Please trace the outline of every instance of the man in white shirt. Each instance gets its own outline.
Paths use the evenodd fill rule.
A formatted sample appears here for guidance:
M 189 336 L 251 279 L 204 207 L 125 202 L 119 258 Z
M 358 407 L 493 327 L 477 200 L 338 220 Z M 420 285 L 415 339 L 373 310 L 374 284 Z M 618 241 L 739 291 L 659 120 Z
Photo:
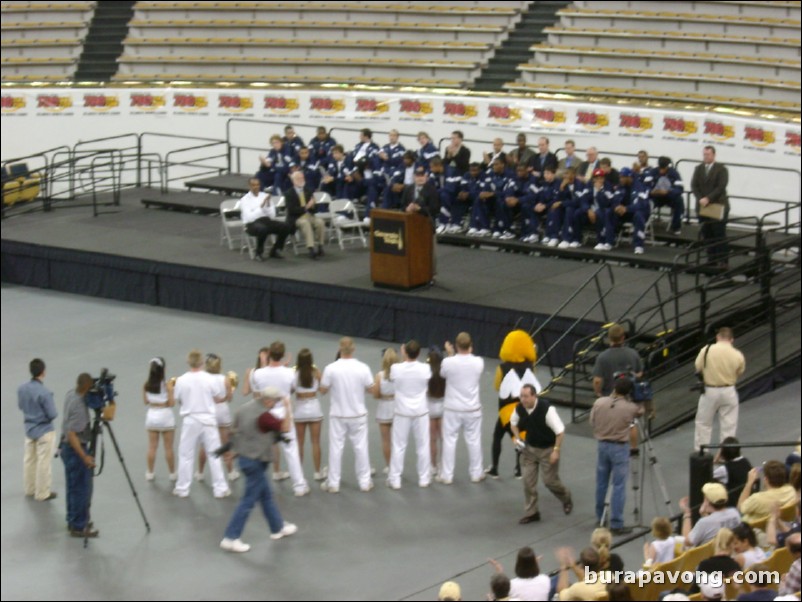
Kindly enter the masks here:
M 354 358 L 355 348 L 353 340 L 349 337 L 342 337 L 339 344 L 339 359 L 325 368 L 321 380 L 319 391 L 323 394 L 330 392 L 329 470 L 327 480 L 320 485 L 322 490 L 338 494 L 340 485 L 342 457 L 346 437 L 349 438 L 354 449 L 356 474 L 360 489 L 365 492 L 370 491 L 373 487 L 368 451 L 367 410 L 365 403 L 365 392 L 372 391 L 374 380 L 370 368 L 364 363 Z
M 405 361 L 391 365 L 390 380 L 395 386 L 395 403 L 392 430 L 392 449 L 390 467 L 387 483 L 390 488 L 396 490 L 400 489 L 401 475 L 403 471 L 405 453 L 410 431 L 414 434 L 416 444 L 418 479 L 419 486 L 423 488 L 428 487 L 431 481 L 431 464 L 428 401 L 427 396 L 429 381 L 432 375 L 430 365 L 417 361 L 420 351 L 420 344 L 414 339 L 401 347 L 401 356 Z
M 510 425 L 512 431 L 514 444 L 521 450 L 521 464 L 525 496 L 525 515 L 518 521 L 522 525 L 541 520 L 537 504 L 538 500 L 537 485 L 539 468 L 543 469 L 543 483 L 562 502 L 564 514 L 571 514 L 573 507 L 571 493 L 561 482 L 559 476 L 559 466 L 560 450 L 564 435 L 565 428 L 554 407 L 544 400 L 539 400 L 534 385 L 527 384 L 522 387 L 520 394 L 520 403 L 511 416 Z
M 481 402 L 479 394 L 479 383 L 484 367 L 483 359 L 472 354 L 472 340 L 468 333 L 462 331 L 455 339 L 456 350 L 450 342 L 446 342 L 445 347 L 449 357 L 444 358 L 441 367 L 441 374 L 446 380 L 443 421 L 443 437 L 441 469 L 437 480 L 444 484 L 451 484 L 453 479 L 457 440 L 461 429 L 463 428 L 469 455 L 469 472 L 472 482 L 477 483 L 484 480 L 483 464 L 481 444 Z
M 279 340 L 270 344 L 268 355 L 268 365 L 255 370 L 251 373 L 251 390 L 256 391 L 261 391 L 268 387 L 276 387 L 285 398 L 289 398 L 294 389 L 295 371 L 291 368 L 285 365 L 285 344 Z M 289 474 L 280 472 L 280 454 L 274 464 L 274 480 L 282 480 L 288 476 L 292 479 L 295 497 L 301 497 L 309 493 L 310 489 L 303 473 L 296 436 L 296 432 L 292 415 L 289 418 L 290 430 L 283 435 L 280 445 L 284 451 L 287 463 Z M 283 404 L 276 404 L 271 412 L 278 420 L 284 420 L 287 412 Z
M 218 498 L 228 497 L 231 493 L 226 481 L 220 458 L 212 453 L 221 447 L 215 408 L 215 400 L 226 398 L 226 392 L 222 383 L 204 370 L 204 358 L 200 351 L 194 350 L 187 355 L 190 370 L 173 382 L 171 380 L 167 385 L 179 406 L 183 421 L 179 446 L 178 479 L 172 494 L 185 499 L 189 495 L 198 441 L 202 443 L 206 454 L 212 478 L 214 496 Z
M 270 252 L 269 256 L 273 258 L 283 258 L 280 252 L 283 248 L 286 238 L 294 232 L 293 227 L 289 224 L 276 220 L 276 207 L 271 204 L 269 194 L 260 190 L 261 185 L 259 178 L 249 178 L 249 192 L 241 198 L 236 207 L 240 210 L 243 223 L 247 234 L 257 238 L 257 245 L 255 257 L 259 262 L 263 260 L 264 245 L 268 235 L 275 234 L 277 239 Z

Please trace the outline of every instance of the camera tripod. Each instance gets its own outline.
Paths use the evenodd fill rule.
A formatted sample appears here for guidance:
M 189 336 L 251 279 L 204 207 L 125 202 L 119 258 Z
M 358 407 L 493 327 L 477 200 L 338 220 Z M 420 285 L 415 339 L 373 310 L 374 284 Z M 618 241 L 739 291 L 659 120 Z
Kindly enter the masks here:
M 116 454 L 121 465 L 130 489 L 138 508 L 148 533 L 151 529 L 143 508 L 141 504 L 136 490 L 125 463 L 119 446 L 116 437 L 109 421 L 103 420 L 101 414 L 101 410 L 96 409 L 94 418 L 91 429 L 91 436 L 89 450 L 90 455 L 97 458 L 96 453 L 98 446 L 98 440 L 100 440 L 101 459 L 98 465 L 97 473 L 93 471 L 92 477 L 93 479 L 102 473 L 105 463 L 105 449 L 103 435 L 104 429 L 108 432 Z M 87 527 L 87 536 L 84 537 L 84 547 L 88 547 L 88 533 L 89 529 Z M 91 496 L 89 506 L 91 509 Z
M 639 434 L 638 455 L 630 458 L 631 484 L 634 504 L 633 515 L 636 527 L 643 527 L 643 505 L 645 476 L 647 469 L 651 469 L 653 478 L 659 489 L 666 507 L 666 513 L 669 517 L 673 515 L 671 501 L 666 485 L 665 480 L 654 449 L 650 433 L 641 417 L 636 417 L 634 422 Z M 609 497 L 604 506 L 604 510 L 599 525 L 605 526 L 609 517 L 610 507 Z M 653 488 L 655 496 L 655 507 L 659 509 L 656 493 Z

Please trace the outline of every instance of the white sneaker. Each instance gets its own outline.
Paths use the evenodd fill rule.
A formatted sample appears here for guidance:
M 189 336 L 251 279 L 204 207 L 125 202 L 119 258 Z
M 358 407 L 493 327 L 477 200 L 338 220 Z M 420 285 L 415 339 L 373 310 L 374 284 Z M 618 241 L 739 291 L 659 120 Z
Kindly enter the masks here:
M 317 481 L 322 481 L 326 479 L 328 475 L 328 469 L 327 467 L 323 467 L 319 472 L 315 472 L 313 476 L 314 480 Z
M 569 247 L 572 248 L 578 248 L 582 246 L 582 244 L 578 241 L 574 241 L 570 243 L 569 242 Z
M 436 234 L 443 234 L 446 230 L 446 226 L 441 224 L 436 228 Z
M 477 235 L 481 237 L 486 237 L 491 235 L 491 231 L 487 229 L 483 229 L 479 230 Z
M 172 492 L 172 496 L 173 495 L 180 498 L 187 498 L 189 497 L 189 493 L 181 493 L 177 490 L 175 488 Z
M 387 487 L 392 490 L 396 490 L 396 491 L 401 489 L 401 485 L 392 483 L 389 479 L 386 482 Z
M 235 470 L 230 471 L 228 476 L 230 481 L 235 481 L 240 478 L 241 475 L 240 472 L 235 469 Z
M 233 539 L 224 538 L 220 543 L 220 548 L 226 551 L 238 553 L 243 553 L 249 551 L 251 546 L 243 542 L 239 539 L 231 540 Z
M 599 243 L 594 246 L 594 250 L 599 251 L 604 251 L 609 250 L 605 247 L 607 247 L 607 245 L 603 243 Z
M 561 244 L 559 240 L 560 239 L 554 238 L 548 240 L 550 241 L 546 244 L 550 247 L 558 247 L 559 244 Z
M 571 245 L 572 244 L 567 241 L 561 241 L 557 246 L 558 248 L 563 249 L 569 248 Z
M 233 494 L 232 493 L 230 489 L 227 489 L 227 490 L 220 494 L 215 494 L 214 497 L 218 499 L 221 499 L 229 497 Z
M 492 238 L 497 239 L 501 237 L 501 232 L 495 231 L 492 234 Z
M 295 497 L 302 497 L 307 495 L 310 494 L 310 489 L 307 485 L 302 489 L 296 489 L 294 493 Z
M 383 474 L 385 475 L 389 474 L 389 467 L 385 466 L 382 470 Z
M 500 240 L 510 240 L 515 238 L 515 236 L 512 232 L 508 231 L 504 231 L 500 236 Z
M 430 485 L 430 481 L 426 481 L 428 482 L 419 482 L 419 488 L 428 488 Z
M 552 239 L 551 239 L 548 237 L 544 237 L 542 241 L 541 242 L 545 245 L 551 246 L 550 244 Z
M 461 233 L 463 228 L 459 225 L 453 224 L 449 226 L 447 231 L 450 233 Z
M 363 217 L 362 224 L 365 226 L 370 226 L 371 221 L 370 217 L 365 217 L 364 219 Z
M 480 483 L 487 479 L 487 475 L 483 473 L 480 477 L 476 478 L 471 478 L 471 482 L 474 483 Z
M 169 474 L 169 480 L 173 482 L 177 481 L 178 477 L 177 473 L 175 472 Z
M 365 492 L 370 492 L 374 487 L 374 483 L 371 481 L 368 485 L 364 487 L 360 487 L 360 491 Z
M 478 229 L 474 227 L 470 227 L 467 233 L 468 236 L 478 236 L 479 234 L 479 229 Z
M 295 534 L 298 530 L 297 526 L 291 523 L 285 522 L 284 525 L 280 531 L 276 533 L 272 533 L 270 536 L 270 540 L 278 540 L 291 535 Z
M 538 242 L 538 238 L 536 234 L 531 234 L 527 236 L 522 238 L 522 242 L 527 243 L 536 243 Z
M 149 481 L 153 481 L 155 478 L 155 473 L 153 472 L 146 472 L 145 475 L 146 480 Z
M 323 481 L 320 485 L 321 490 L 332 494 L 338 494 L 339 492 L 339 487 L 333 487 L 329 485 L 327 481 Z
M 612 244 L 606 243 L 604 245 L 605 248 L 603 249 L 606 251 L 611 251 L 613 248 Z
M 370 472 L 371 476 L 375 476 L 376 475 L 376 471 L 375 467 L 371 466 Z
M 451 479 L 446 479 L 441 476 L 438 475 L 435 480 L 439 483 L 445 485 L 449 485 L 453 484 Z
M 194 477 L 195 481 L 200 482 L 204 482 L 205 478 L 204 474 L 200 472 L 196 472 L 194 475 Z
M 289 478 L 290 477 L 289 472 L 283 471 L 278 471 L 273 473 L 273 480 L 276 482 L 285 480 Z
M 634 252 L 635 255 L 642 255 L 645 253 L 645 249 L 642 247 L 635 247 Z

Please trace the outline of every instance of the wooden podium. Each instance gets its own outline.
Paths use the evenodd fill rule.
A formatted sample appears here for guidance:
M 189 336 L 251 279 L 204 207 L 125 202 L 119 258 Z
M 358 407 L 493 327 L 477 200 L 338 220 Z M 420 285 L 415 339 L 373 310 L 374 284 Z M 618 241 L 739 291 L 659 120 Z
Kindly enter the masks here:
M 374 286 L 408 290 L 428 284 L 433 279 L 433 233 L 430 219 L 417 213 L 410 214 L 406 212 L 374 209 L 371 213 L 370 247 L 371 253 L 371 278 Z

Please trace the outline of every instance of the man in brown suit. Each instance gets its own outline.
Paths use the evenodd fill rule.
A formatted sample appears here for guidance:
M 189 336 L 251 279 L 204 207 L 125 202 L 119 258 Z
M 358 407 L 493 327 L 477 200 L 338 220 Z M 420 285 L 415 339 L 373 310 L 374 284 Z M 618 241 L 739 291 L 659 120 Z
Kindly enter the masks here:
M 727 269 L 727 262 L 728 246 L 726 242 L 726 224 L 729 211 L 729 206 L 727 193 L 728 171 L 724 165 L 716 162 L 716 152 L 714 147 L 708 145 L 703 148 L 703 162 L 695 168 L 691 184 L 692 191 L 697 200 L 700 209 L 719 206 L 722 208 L 721 219 L 699 215 L 703 243 L 707 246 L 709 262 L 717 267 Z

